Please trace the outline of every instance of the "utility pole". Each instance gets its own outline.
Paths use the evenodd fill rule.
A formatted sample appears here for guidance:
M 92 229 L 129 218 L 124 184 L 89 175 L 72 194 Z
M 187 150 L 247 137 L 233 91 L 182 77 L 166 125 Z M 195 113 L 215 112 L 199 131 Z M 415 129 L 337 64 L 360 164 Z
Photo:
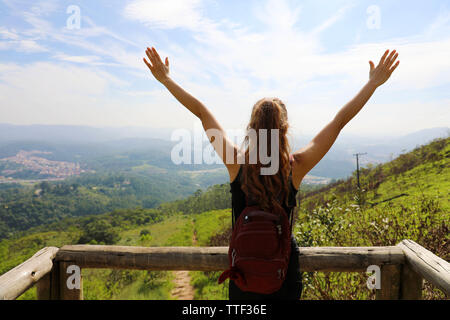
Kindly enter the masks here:
M 360 185 L 359 172 L 359 156 L 368 154 L 366 153 L 357 153 L 352 155 L 356 156 L 357 172 L 357 183 L 358 189 L 360 189 Z

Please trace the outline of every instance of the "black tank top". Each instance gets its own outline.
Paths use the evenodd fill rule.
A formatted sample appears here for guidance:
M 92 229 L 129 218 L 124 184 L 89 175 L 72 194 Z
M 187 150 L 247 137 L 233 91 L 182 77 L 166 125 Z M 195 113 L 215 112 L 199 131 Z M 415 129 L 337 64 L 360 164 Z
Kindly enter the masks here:
M 242 165 L 234 181 L 230 183 L 231 189 L 230 191 L 232 195 L 232 212 L 233 224 L 237 220 L 239 216 L 246 206 L 245 194 L 241 188 Z M 296 195 L 298 191 L 292 184 L 292 175 L 290 174 L 288 179 L 289 187 L 289 192 L 287 201 L 288 205 L 287 206 L 284 202 L 282 206 L 287 214 L 290 221 L 293 213 L 293 209 L 296 205 Z
M 296 300 L 300 299 L 302 288 L 302 277 L 299 265 L 299 249 L 296 241 L 292 233 L 291 238 L 291 254 L 286 278 L 281 288 L 276 292 L 268 295 L 251 292 L 245 292 L 240 290 L 234 283 L 234 281 L 230 280 L 229 285 L 229 300 L 254 299 L 291 299 Z M 233 224 L 234 225 L 234 219 L 237 219 L 246 206 L 245 195 L 241 188 L 242 165 L 238 174 L 238 175 L 230 185 L 231 186 L 232 200 Z M 298 191 L 292 184 L 292 177 L 290 173 L 288 181 L 289 185 L 288 206 L 285 204 L 282 205 L 288 215 L 290 221 L 293 214 L 293 209 L 296 203 L 296 195 Z

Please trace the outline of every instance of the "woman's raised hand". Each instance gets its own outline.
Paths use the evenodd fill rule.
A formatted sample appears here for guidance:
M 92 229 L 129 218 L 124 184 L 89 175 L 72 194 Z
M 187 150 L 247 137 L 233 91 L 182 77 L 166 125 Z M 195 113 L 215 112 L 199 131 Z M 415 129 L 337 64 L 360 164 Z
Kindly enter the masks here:
M 394 49 L 389 55 L 389 50 L 387 50 L 381 58 L 377 67 L 376 68 L 372 61 L 369 61 L 370 67 L 369 81 L 373 83 L 374 85 L 379 86 L 388 80 L 392 73 L 397 67 L 399 65 L 400 61 L 395 62 L 399 54 Z
M 162 83 L 166 80 L 169 79 L 169 62 L 167 57 L 166 56 L 165 63 L 163 63 L 160 57 L 155 48 L 151 47 L 153 48 L 147 48 L 146 53 L 146 54 L 150 61 L 150 63 L 149 63 L 144 56 L 144 59 L 143 59 L 145 63 L 150 70 L 153 75 L 158 81 Z

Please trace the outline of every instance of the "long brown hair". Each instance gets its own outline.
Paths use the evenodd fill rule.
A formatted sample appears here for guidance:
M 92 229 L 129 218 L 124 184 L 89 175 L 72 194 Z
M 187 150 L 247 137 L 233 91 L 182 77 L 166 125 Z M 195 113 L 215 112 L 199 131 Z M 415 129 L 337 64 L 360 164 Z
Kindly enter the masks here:
M 289 156 L 291 151 L 287 135 L 289 126 L 286 107 L 280 99 L 276 98 L 263 98 L 256 102 L 252 110 L 250 121 L 247 127 L 247 133 L 244 141 L 245 159 L 243 166 L 243 173 L 241 183 L 241 188 L 246 195 L 248 200 L 259 205 L 264 210 L 282 209 L 282 204 L 287 203 L 287 199 L 289 191 L 288 184 L 288 180 L 290 169 Z M 261 167 L 265 167 L 260 161 L 259 151 L 257 154 L 257 160 L 255 165 L 249 162 L 249 150 L 251 146 L 251 142 L 249 136 L 249 130 L 254 130 L 257 136 L 255 146 L 257 151 L 260 147 L 259 134 L 261 129 L 265 129 L 269 132 L 273 129 L 279 129 L 278 141 L 279 151 L 279 168 L 276 174 L 270 175 L 260 175 Z M 268 156 L 271 157 L 271 143 L 270 134 L 268 134 L 267 144 Z

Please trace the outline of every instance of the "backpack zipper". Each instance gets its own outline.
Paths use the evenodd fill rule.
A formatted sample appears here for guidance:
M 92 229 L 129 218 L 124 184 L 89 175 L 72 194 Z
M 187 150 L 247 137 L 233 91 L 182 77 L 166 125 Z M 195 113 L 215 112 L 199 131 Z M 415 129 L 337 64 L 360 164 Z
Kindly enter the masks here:
M 283 279 L 285 275 L 285 273 L 284 269 L 279 269 L 277 270 L 278 272 L 278 279 Z
M 232 267 L 236 266 L 235 265 L 236 251 L 233 247 L 232 254 Z
M 278 234 L 281 235 L 282 233 L 281 225 L 279 224 L 277 224 Z

